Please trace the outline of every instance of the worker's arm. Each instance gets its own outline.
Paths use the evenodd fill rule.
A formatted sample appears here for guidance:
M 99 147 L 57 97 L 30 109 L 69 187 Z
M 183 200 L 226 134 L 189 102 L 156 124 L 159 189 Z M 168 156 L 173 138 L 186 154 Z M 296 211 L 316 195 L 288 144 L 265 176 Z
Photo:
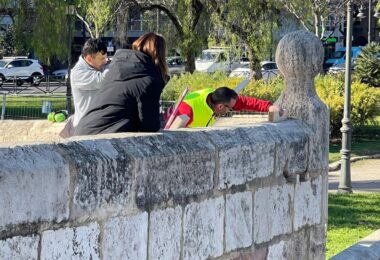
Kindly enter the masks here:
M 273 104 L 269 101 L 263 100 L 251 97 L 243 96 L 239 95 L 233 108 L 234 111 L 238 111 L 243 110 L 248 111 L 267 112 L 269 111 L 269 109 L 272 105 Z
M 180 102 L 182 103 L 180 104 L 177 112 L 176 117 L 180 115 L 186 115 L 189 119 L 185 126 L 186 127 L 193 122 L 193 113 L 192 109 L 189 105 L 184 102 Z M 171 108 L 168 108 L 164 115 L 165 121 L 168 121 L 170 117 L 171 114 L 173 113 L 174 107 L 169 107 Z

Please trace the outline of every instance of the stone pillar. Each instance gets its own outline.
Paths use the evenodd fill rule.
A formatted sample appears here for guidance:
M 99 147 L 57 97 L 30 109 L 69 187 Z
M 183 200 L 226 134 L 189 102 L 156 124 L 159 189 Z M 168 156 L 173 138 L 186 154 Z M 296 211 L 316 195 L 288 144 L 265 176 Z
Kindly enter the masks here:
M 304 31 L 297 31 L 286 35 L 280 40 L 276 52 L 276 62 L 285 79 L 285 87 L 276 104 L 287 110 L 289 117 L 299 119 L 305 122 L 311 128 L 313 133 L 309 141 L 309 148 L 308 168 L 306 171 L 311 177 L 315 176 L 322 175 L 322 221 L 321 230 L 326 229 L 328 200 L 328 162 L 329 140 L 329 109 L 320 99 L 317 95 L 315 88 L 314 81 L 315 76 L 322 71 L 324 52 L 321 41 L 314 34 Z M 303 181 L 309 176 L 301 176 L 301 181 Z
M 285 87 L 276 104 L 287 110 L 289 116 L 303 121 L 308 124 L 315 134 L 313 140 L 310 140 L 310 155 L 308 172 L 312 173 L 316 171 L 320 173 L 320 168 L 326 173 L 328 166 L 329 128 L 329 109 L 320 99 L 317 95 L 314 84 L 314 77 L 322 71 L 324 52 L 321 41 L 314 34 L 304 31 L 297 31 L 284 36 L 279 43 L 276 52 L 276 61 L 279 68 L 285 79 Z

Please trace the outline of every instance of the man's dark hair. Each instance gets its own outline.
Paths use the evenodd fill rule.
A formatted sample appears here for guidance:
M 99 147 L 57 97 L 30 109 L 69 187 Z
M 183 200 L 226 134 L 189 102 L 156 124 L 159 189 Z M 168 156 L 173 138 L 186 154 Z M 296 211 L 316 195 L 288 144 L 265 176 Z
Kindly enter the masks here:
M 232 98 L 233 99 L 237 99 L 238 95 L 235 91 L 227 87 L 219 87 L 221 88 L 217 88 L 211 95 L 211 100 L 213 104 L 226 104 L 230 102 Z
M 87 40 L 84 45 L 82 49 L 82 55 L 85 56 L 90 55 L 94 55 L 99 52 L 104 55 L 107 51 L 107 47 L 105 43 L 103 43 L 100 39 L 96 39 L 90 38 L 92 39 Z

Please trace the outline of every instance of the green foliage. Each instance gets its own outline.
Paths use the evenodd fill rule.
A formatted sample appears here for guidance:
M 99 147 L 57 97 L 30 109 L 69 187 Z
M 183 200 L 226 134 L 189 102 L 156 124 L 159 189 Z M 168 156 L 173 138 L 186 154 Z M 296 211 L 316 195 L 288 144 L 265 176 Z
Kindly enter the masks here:
M 372 42 L 364 47 L 363 47 L 362 51 L 356 61 L 356 67 L 355 71 L 359 76 L 364 81 L 373 86 L 380 86 L 380 43 Z
M 198 72 L 192 73 L 194 74 L 186 73 L 179 76 L 173 76 L 165 88 L 162 97 L 163 100 L 172 101 L 177 99 L 185 88 L 185 87 L 189 87 L 190 91 L 200 90 L 206 88 L 216 88 L 224 86 L 234 89 L 243 79 L 238 77 L 231 78 L 221 72 L 216 72 L 212 74 Z M 252 80 L 243 90 L 240 94 L 250 96 L 252 96 L 274 102 L 280 94 L 283 87 L 283 79 L 279 77 L 269 82 L 269 84 L 264 82 L 263 80 Z
M 68 48 L 68 21 L 66 15 L 66 11 L 67 3 L 60 0 L 37 0 L 35 4 L 35 20 L 33 24 L 33 33 L 31 36 L 31 46 L 35 51 L 40 60 L 45 63 L 49 64 L 50 59 L 53 55 L 61 59 L 67 58 Z M 45 14 L 48 9 L 49 11 L 49 15 Z
M 118 3 L 118 0 L 77 0 L 78 2 L 77 6 L 77 10 L 87 23 L 94 26 L 86 29 L 91 29 L 90 33 L 93 37 L 98 38 L 102 36 L 105 32 L 107 28 L 110 24 L 114 17 L 113 13 L 117 3 Z
M 264 1 L 258 0 L 247 1 L 235 0 L 228 1 L 209 1 L 208 6 L 209 8 L 218 19 L 221 24 L 225 28 L 230 32 L 236 35 L 244 43 L 247 48 L 248 54 L 251 64 L 251 68 L 255 71 L 260 72 L 260 66 L 259 62 L 272 57 L 274 52 L 272 32 L 277 26 L 279 18 L 279 14 L 277 1 L 269 0 Z
M 15 54 L 14 41 L 14 33 L 13 26 L 3 33 L 0 33 L 0 57 L 7 56 L 14 54 Z

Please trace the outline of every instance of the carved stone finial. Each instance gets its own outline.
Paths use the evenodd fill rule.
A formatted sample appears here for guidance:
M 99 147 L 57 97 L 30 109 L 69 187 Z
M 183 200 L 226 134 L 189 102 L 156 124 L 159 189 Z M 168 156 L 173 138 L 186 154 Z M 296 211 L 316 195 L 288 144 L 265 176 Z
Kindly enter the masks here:
M 285 78 L 298 77 L 313 78 L 322 71 L 322 69 L 324 54 L 323 46 L 320 40 L 314 35 L 306 31 L 297 31 L 286 35 L 282 38 L 277 47 L 276 54 L 276 61 L 279 68 Z
M 327 106 L 321 101 L 316 92 L 314 84 L 314 77 L 322 71 L 324 52 L 323 46 L 320 40 L 316 36 L 309 32 L 303 31 L 298 31 L 288 34 L 282 38 L 277 47 L 276 54 L 276 61 L 279 68 L 285 79 L 285 86 L 276 104 L 287 110 L 288 116 L 301 120 L 308 124 L 315 134 L 310 143 L 310 147 L 309 170 L 318 169 L 326 169 L 328 166 L 329 125 L 329 111 Z

